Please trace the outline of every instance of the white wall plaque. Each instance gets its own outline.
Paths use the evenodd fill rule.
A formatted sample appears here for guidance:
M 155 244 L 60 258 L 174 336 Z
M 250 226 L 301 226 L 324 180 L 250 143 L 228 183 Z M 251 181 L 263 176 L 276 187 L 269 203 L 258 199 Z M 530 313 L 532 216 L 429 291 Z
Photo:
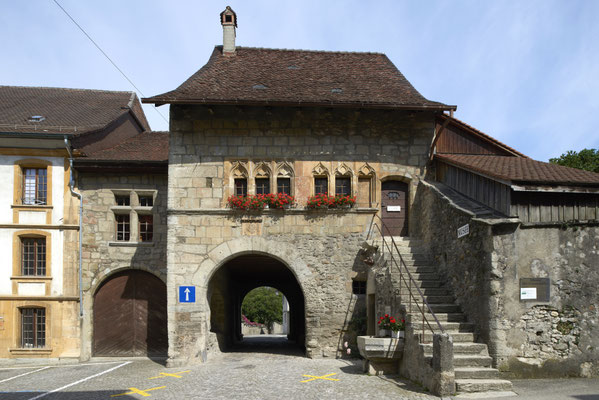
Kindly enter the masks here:
M 469 224 L 467 224 L 463 226 L 457 229 L 457 237 L 460 238 L 469 234 Z
M 395 205 L 391 206 L 386 206 L 387 212 L 400 212 L 401 210 L 401 206 Z
M 537 299 L 537 288 L 520 288 L 520 299 L 523 300 L 532 300 Z

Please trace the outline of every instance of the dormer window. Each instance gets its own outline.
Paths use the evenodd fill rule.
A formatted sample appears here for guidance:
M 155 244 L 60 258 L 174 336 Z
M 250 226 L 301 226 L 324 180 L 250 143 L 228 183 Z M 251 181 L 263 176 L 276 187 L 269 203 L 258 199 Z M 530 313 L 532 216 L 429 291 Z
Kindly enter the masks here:
M 225 22 L 232 22 L 232 15 L 225 15 Z

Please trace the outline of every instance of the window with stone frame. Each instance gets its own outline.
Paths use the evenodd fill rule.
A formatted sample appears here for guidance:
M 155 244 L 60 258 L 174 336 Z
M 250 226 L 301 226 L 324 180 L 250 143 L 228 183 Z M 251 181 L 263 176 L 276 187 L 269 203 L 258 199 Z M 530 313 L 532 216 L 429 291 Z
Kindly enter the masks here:
M 278 177 L 277 180 L 277 193 L 283 193 L 289 195 L 291 195 L 291 179 L 286 177 Z
M 352 283 L 352 293 L 356 295 L 365 295 L 366 293 L 366 281 L 357 280 L 353 280 Z
M 130 206 L 130 194 L 116 194 L 115 197 L 115 201 L 117 206 Z
M 116 241 L 130 241 L 130 214 L 115 214 L 116 236 Z
M 153 239 L 153 215 L 138 215 L 139 227 L 139 240 L 142 242 L 151 242 Z
M 139 195 L 139 206 L 146 207 L 152 207 L 153 205 L 153 196 L 151 195 Z
M 47 205 L 47 191 L 48 187 L 47 176 L 47 168 L 23 168 L 22 171 L 23 176 L 22 179 L 22 204 L 29 205 Z
M 270 179 L 268 178 L 255 178 L 256 192 L 256 194 L 269 194 L 270 192 Z
M 335 178 L 335 195 L 350 196 L 351 196 L 351 177 L 337 176 Z
M 20 308 L 21 320 L 21 348 L 44 348 L 46 344 L 46 310 L 43 308 Z
M 26 276 L 46 276 L 46 238 L 39 238 L 21 237 L 21 275 Z
M 314 177 L 314 193 L 317 194 L 324 194 L 328 193 L 328 178 L 326 177 Z
M 247 188 L 247 178 L 237 178 L 235 179 L 234 180 L 234 187 L 235 195 L 237 196 L 246 197 L 248 193 Z

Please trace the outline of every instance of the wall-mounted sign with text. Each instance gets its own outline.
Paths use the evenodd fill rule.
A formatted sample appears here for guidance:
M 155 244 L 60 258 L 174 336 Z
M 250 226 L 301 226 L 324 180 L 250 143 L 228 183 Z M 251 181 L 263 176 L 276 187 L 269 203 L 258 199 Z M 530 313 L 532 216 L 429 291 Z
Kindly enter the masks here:
M 463 226 L 457 229 L 457 237 L 460 238 L 465 236 L 469 234 L 469 224 L 467 224 Z

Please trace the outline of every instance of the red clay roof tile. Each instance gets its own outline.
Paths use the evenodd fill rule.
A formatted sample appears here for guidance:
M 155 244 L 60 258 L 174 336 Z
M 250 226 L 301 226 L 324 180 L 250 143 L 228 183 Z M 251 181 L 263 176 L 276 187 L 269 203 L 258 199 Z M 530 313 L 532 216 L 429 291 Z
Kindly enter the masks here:
M 505 156 L 483 155 L 451 155 L 446 154 L 434 156 L 436 159 L 476 172 L 492 177 L 517 183 L 529 183 L 554 185 L 558 184 L 575 185 L 599 185 L 599 173 L 595 173 L 587 171 L 534 160 L 529 158 Z
M 85 160 L 116 161 L 168 161 L 169 143 L 169 136 L 168 132 L 160 131 L 145 131 L 111 148 L 87 154 Z
M 129 111 L 130 107 L 145 131 L 150 129 L 135 92 L 77 89 L 41 87 L 0 86 L 0 131 L 14 132 L 75 133 L 83 133 L 100 129 Z M 40 122 L 30 122 L 31 116 L 41 116 L 45 119 Z
M 222 55 L 222 46 L 216 46 L 207 64 L 175 90 L 157 96 L 141 99 L 145 103 L 167 104 L 172 103 L 232 104 L 287 105 L 352 106 L 395 108 L 429 108 L 442 110 L 455 109 L 455 107 L 428 100 L 419 93 L 384 54 L 374 53 L 337 52 L 252 48 L 238 47 L 234 56 Z

